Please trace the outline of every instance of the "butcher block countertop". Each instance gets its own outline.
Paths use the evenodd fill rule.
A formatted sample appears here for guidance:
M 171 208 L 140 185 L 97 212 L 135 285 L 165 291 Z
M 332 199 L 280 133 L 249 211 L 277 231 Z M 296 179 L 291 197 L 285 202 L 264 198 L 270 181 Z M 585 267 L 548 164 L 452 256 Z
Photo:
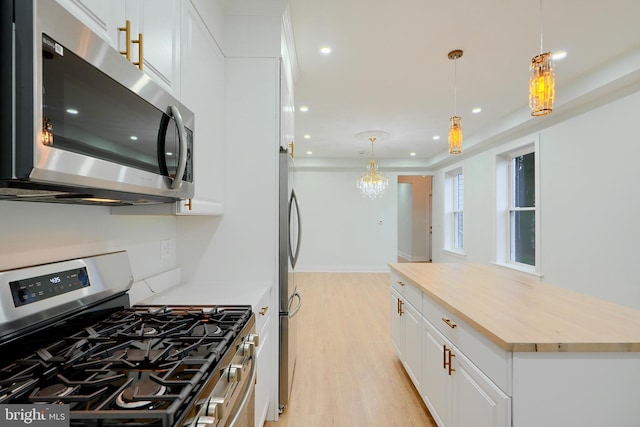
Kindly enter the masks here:
M 506 351 L 519 352 L 640 352 L 640 311 L 548 284 L 528 275 L 492 265 L 465 263 L 392 263 L 390 268 L 431 298 Z

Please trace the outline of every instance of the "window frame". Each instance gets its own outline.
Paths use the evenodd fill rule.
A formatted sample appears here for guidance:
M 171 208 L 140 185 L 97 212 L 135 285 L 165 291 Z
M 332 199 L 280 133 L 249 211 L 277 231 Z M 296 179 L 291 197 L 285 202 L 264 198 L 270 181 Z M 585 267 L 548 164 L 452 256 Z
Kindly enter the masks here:
M 495 190 L 496 209 L 495 216 L 496 225 L 495 242 L 495 263 L 499 265 L 539 276 L 542 276 L 541 253 L 540 188 L 539 134 L 507 145 L 506 150 L 497 154 L 495 158 L 495 177 L 496 181 Z M 535 220 L 535 264 L 531 265 L 512 260 L 515 249 L 512 245 L 513 235 L 512 214 L 519 211 L 533 211 Z M 514 192 L 515 175 L 513 169 L 513 159 L 529 153 L 534 153 L 534 179 L 535 183 L 534 193 L 535 207 L 515 207 Z
M 466 256 L 464 249 L 464 172 L 462 166 L 458 166 L 444 172 L 445 190 L 444 216 L 445 220 L 445 240 L 444 238 L 445 246 L 443 250 L 449 253 L 461 256 Z M 462 246 L 456 247 L 458 240 L 459 233 L 456 224 L 456 219 L 462 213 Z M 458 205 L 459 195 L 459 177 L 462 177 L 462 208 Z

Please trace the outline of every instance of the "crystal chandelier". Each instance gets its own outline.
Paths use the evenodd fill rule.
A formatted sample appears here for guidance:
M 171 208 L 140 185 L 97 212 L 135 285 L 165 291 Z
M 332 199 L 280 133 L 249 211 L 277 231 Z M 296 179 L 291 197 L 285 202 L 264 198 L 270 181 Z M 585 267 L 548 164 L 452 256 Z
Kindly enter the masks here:
M 552 56 L 550 52 L 543 53 L 542 8 L 542 0 L 540 0 L 540 54 L 533 57 L 530 66 L 529 93 L 529 105 L 532 116 L 543 116 L 551 113 L 553 108 L 553 104 L 555 97 L 555 74 L 553 64 Z
M 463 51 L 458 49 L 459 50 L 454 50 L 448 53 L 448 57 L 450 60 L 454 60 L 454 115 L 450 118 L 448 138 L 449 154 L 458 154 L 462 153 L 462 147 L 463 135 L 461 121 L 461 117 L 456 115 L 457 105 L 457 59 L 463 56 Z
M 357 187 L 361 192 L 363 196 L 373 199 L 381 197 L 388 186 L 388 179 L 378 171 L 378 164 L 374 157 L 374 150 L 373 152 L 374 143 L 378 138 L 374 136 L 369 136 L 368 139 L 371 143 L 371 160 L 368 161 L 367 170 L 357 179 Z

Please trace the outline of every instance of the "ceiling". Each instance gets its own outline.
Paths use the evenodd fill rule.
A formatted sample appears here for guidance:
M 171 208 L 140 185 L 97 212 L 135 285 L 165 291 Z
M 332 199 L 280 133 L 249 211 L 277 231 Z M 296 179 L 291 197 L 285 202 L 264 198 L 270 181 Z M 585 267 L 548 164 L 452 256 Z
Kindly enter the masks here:
M 558 114 L 581 94 L 581 86 L 593 85 L 599 72 L 640 51 L 640 0 L 545 0 L 542 9 L 538 0 L 394 0 L 289 0 L 290 12 L 297 56 L 298 78 L 295 84 L 295 129 L 296 153 L 298 157 L 349 159 L 370 157 L 371 143 L 355 138 L 357 133 L 372 130 L 389 132 L 390 136 L 375 142 L 375 157 L 391 159 L 430 159 L 447 156 L 448 118 L 456 113 L 462 117 L 465 145 L 484 139 L 505 123 L 543 120 Z M 566 58 L 556 62 L 556 102 L 552 116 L 531 119 L 528 108 L 528 68 L 532 57 L 540 53 L 541 15 L 543 19 L 543 51 L 567 51 Z M 463 49 L 464 55 L 456 61 L 448 60 L 447 53 L 455 49 Z M 319 49 L 330 45 L 332 53 L 324 56 Z M 479 114 L 471 113 L 474 107 L 483 108 Z M 454 106 L 454 86 L 457 93 L 457 106 Z M 302 105 L 309 107 L 307 112 L 298 111 Z M 631 67 L 636 70 L 640 68 L 635 62 Z

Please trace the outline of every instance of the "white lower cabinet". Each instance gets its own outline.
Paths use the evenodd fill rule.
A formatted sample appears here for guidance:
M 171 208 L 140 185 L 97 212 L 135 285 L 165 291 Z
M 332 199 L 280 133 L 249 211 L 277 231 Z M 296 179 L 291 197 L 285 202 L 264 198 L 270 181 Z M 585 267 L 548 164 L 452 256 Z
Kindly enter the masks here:
M 427 319 L 422 318 L 423 334 L 422 338 L 423 352 L 423 378 L 421 394 L 438 425 L 442 427 L 509 427 L 511 423 L 511 411 L 510 398 L 503 392 L 485 375 L 452 343 L 439 332 Z
M 443 350 L 444 340 L 431 324 L 429 321 L 423 318 L 422 323 L 422 344 L 423 366 L 423 377 L 422 386 L 420 393 L 436 423 L 441 427 L 451 425 L 450 418 L 451 420 L 450 402 L 452 401 L 452 387 L 448 372 L 444 367 Z
M 260 345 L 257 350 L 257 366 L 258 372 L 257 381 L 255 387 L 255 426 L 262 426 L 266 420 L 270 403 L 270 393 L 271 385 L 274 380 L 273 375 L 272 362 L 274 341 L 270 335 L 271 324 L 273 319 L 270 313 L 266 313 L 267 318 L 263 327 L 259 334 Z
M 511 355 L 488 342 L 469 326 L 410 283 L 392 274 L 390 298 L 390 335 L 392 344 L 399 356 L 405 369 L 439 427 L 511 427 L 512 416 L 511 399 Z
M 420 386 L 421 370 L 421 351 L 420 347 L 421 321 L 422 317 L 419 311 L 398 292 L 392 288 L 391 295 L 391 340 L 407 372 L 418 390 Z

